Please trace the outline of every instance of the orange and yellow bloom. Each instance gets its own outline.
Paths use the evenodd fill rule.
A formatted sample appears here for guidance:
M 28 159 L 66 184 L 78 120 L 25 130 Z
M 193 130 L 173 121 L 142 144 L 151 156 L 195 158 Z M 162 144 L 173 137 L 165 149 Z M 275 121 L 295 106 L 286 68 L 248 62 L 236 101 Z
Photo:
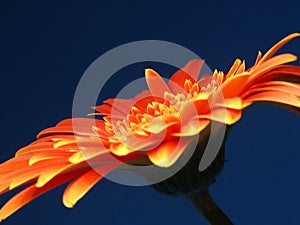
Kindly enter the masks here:
M 146 69 L 145 76 L 149 89 L 131 99 L 107 99 L 102 106 L 96 106 L 94 115 L 103 117 L 103 119 L 75 118 L 62 121 L 55 126 L 44 130 L 38 134 L 36 141 L 19 150 L 14 157 L 0 165 L 0 192 L 4 193 L 26 184 L 26 188 L 18 193 L 5 204 L 0 211 L 0 220 L 4 219 L 33 199 L 55 187 L 71 180 L 64 192 L 63 199 L 64 206 L 73 207 L 104 175 L 126 163 L 142 166 L 153 164 L 159 167 L 171 167 L 181 156 L 192 140 L 199 135 L 198 139 L 202 140 L 210 133 L 203 131 L 208 130 L 212 121 L 216 121 L 230 126 L 234 124 L 241 118 L 243 110 L 257 102 L 276 104 L 298 113 L 300 105 L 300 67 L 286 64 L 297 60 L 296 56 L 289 54 L 274 55 L 283 45 L 300 34 L 295 33 L 288 36 L 275 45 L 264 56 L 259 52 L 255 64 L 246 70 L 245 62 L 237 59 L 227 74 L 216 70 L 212 75 L 199 76 L 203 61 L 196 59 L 188 62 L 186 66 L 175 73 L 167 84 L 158 73 L 151 69 Z

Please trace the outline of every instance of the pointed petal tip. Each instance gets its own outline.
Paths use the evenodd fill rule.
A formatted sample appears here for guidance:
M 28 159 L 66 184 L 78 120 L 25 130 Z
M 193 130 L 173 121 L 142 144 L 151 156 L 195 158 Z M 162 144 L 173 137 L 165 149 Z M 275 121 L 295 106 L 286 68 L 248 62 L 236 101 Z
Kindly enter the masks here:
M 12 181 L 9 186 L 9 190 L 11 191 L 12 190 L 18 186 L 18 184 L 17 184 L 13 181 Z M 1 219 L 0 217 L 0 221 L 1 223 Z
M 4 220 L 8 217 L 1 214 L 3 214 L 0 209 L 0 223 L 4 221 Z
M 150 68 L 146 69 L 145 70 L 145 75 L 146 81 L 152 96 L 155 98 L 155 97 L 164 98 L 164 95 L 165 91 L 170 92 L 171 92 L 169 88 L 162 77 L 157 72 L 152 69 L 148 69 Z
M 31 157 L 28 162 L 28 166 L 32 166 L 34 164 L 38 161 L 36 157 Z
M 40 188 L 44 186 L 45 184 L 44 180 L 38 179 L 35 185 L 36 188 Z
M 152 76 L 156 76 L 154 77 L 159 76 L 157 72 L 154 70 L 150 68 L 146 68 L 145 70 L 145 74 L 146 78 Z

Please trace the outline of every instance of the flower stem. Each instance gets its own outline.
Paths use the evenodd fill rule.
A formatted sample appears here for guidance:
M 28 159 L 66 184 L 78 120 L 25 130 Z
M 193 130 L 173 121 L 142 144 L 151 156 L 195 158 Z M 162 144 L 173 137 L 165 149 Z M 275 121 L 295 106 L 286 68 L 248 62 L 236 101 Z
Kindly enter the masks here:
M 205 190 L 206 191 L 202 191 L 199 193 L 190 197 L 190 199 L 194 205 L 201 213 L 211 225 L 232 225 L 234 224 L 230 220 L 217 205 L 211 197 L 209 191 Z

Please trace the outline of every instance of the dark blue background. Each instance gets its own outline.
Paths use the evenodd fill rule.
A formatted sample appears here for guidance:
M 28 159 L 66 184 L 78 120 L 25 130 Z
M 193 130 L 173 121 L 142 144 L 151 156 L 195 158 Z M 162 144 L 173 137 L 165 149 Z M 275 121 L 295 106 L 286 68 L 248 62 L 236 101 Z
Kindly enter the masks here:
M 24 1 L 1 0 L 0 5 L 0 87 L 1 123 L 0 160 L 4 161 L 13 155 L 16 150 L 34 140 L 35 135 L 41 130 L 71 116 L 73 95 L 79 80 L 87 67 L 100 55 L 111 49 L 127 42 L 148 39 L 166 40 L 185 46 L 204 58 L 210 67 L 226 71 L 237 56 L 246 60 L 247 66 L 252 65 L 259 49 L 264 52 L 276 42 L 287 34 L 300 30 L 299 3 L 289 0 L 279 2 L 273 1 L 100 1 Z M 299 136 L 300 118 L 286 111 L 267 105 L 257 105 L 247 110 L 231 132 L 227 144 L 227 162 L 221 175 L 212 189 L 213 196 L 230 218 L 238 224 L 246 225 L 261 224 L 300 224 L 299 213 L 300 206 L 299 183 L 300 156 L 299 149 Z M 164 196 L 147 187 L 127 187 L 104 180 L 98 184 L 71 210 L 64 208 L 61 202 L 62 187 L 50 192 L 34 201 L 3 222 L 4 225 L 14 224 L 23 225 L 57 224 L 61 225 L 72 224 L 126 224 L 147 225 L 153 224 L 192 225 L 206 224 L 202 217 L 186 199 Z M 300 56 L 300 38 L 283 48 Z M 7 200 L 10 194 L 1 196 L 1 202 Z M 112 97 L 109 92 L 104 92 L 103 98 Z M 127 78 L 120 77 L 123 83 Z

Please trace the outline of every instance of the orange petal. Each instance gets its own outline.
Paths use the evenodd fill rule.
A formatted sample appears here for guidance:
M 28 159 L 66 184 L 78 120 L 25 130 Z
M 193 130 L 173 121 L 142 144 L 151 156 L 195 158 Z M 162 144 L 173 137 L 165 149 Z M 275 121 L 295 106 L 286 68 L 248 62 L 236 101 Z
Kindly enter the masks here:
M 164 80 L 162 78 L 158 73 L 151 69 L 146 69 L 145 71 L 145 75 L 148 86 L 153 97 L 156 98 L 154 97 L 164 98 L 164 93 L 167 92 L 171 92 L 169 88 L 166 84 Z
M 19 172 L 19 175 L 16 175 L 15 177 L 10 184 L 9 189 L 11 190 L 22 185 L 23 185 L 29 181 L 30 181 L 36 178 L 42 173 L 46 170 L 47 166 L 39 166 L 32 168 L 28 168 L 28 171 L 26 172 Z M 62 167 L 63 165 L 56 164 Z
M 146 127 L 143 129 L 152 134 L 158 134 L 165 130 L 169 127 L 178 123 L 178 118 L 176 121 L 174 117 L 169 116 L 165 118 L 161 116 L 160 117 L 156 117 L 152 119 L 149 125 L 149 127 Z M 169 118 L 170 118 L 168 122 L 167 119 Z
M 261 65 L 263 63 L 269 59 L 284 45 L 291 40 L 295 38 L 300 36 L 300 33 L 294 33 L 292 34 L 291 34 L 284 38 L 272 47 L 259 61 L 256 65 L 257 66 Z
M 68 134 L 73 134 L 89 136 L 95 136 L 95 133 L 90 130 L 84 129 L 86 130 L 79 130 L 76 126 L 76 130 L 72 130 L 75 129 L 71 126 L 65 126 L 61 127 L 54 127 L 48 128 L 42 131 L 38 134 L 37 138 L 40 138 L 46 135 L 54 135 L 59 133 Z
M 10 199 L 1 209 L 0 212 L 0 221 L 4 220 L 5 219 L 23 206 L 31 201 L 35 198 L 48 191 L 66 182 L 81 173 L 83 172 L 76 171 L 75 172 L 61 175 L 51 182 L 50 182 L 46 185 L 40 188 L 38 188 L 34 185 L 32 185 L 23 190 Z
M 255 94 L 243 100 L 247 103 L 258 102 L 260 101 L 265 102 L 272 102 L 290 105 L 293 106 L 300 107 L 300 99 L 297 97 L 291 94 L 286 93 L 277 91 L 265 91 L 267 92 L 259 93 Z
M 73 134 L 87 136 L 96 136 L 96 135 L 93 129 L 93 126 L 104 128 L 105 125 L 103 121 L 95 119 L 79 118 L 75 119 L 70 119 L 64 120 L 59 123 L 54 127 L 48 128 L 40 132 L 37 136 L 38 139 L 48 136 L 56 135 L 61 134 L 59 135 Z
M 97 111 L 104 114 L 114 118 L 115 119 L 124 119 L 128 113 L 129 113 L 131 108 L 134 104 L 133 100 L 123 99 L 115 98 L 117 99 L 109 99 L 103 102 L 106 104 L 94 107 Z
M 153 134 L 146 137 L 143 137 L 141 138 L 135 135 L 131 135 L 127 137 L 127 139 L 124 143 L 120 144 L 111 144 L 115 146 L 111 146 L 111 152 L 119 156 L 124 156 L 128 154 L 133 152 L 142 150 L 152 145 L 154 145 L 160 140 L 161 140 L 162 135 L 160 134 L 154 135 L 156 134 Z M 117 146 L 119 145 L 124 145 L 122 146 Z M 113 147 L 113 151 L 112 149 Z
M 234 76 L 225 80 L 224 83 L 220 85 L 222 92 L 222 93 L 225 99 L 228 98 L 230 98 L 239 97 L 239 96 L 245 87 L 248 82 L 250 76 L 247 74 L 243 75 L 240 75 Z
M 38 179 L 35 185 L 37 186 L 35 187 L 42 187 L 55 177 L 58 175 L 71 168 L 75 166 L 72 164 L 67 163 L 60 165 L 61 164 L 56 165 L 52 165 L 52 166 L 46 169 L 42 172 L 38 178 Z
M 181 138 L 180 141 L 177 138 L 171 141 L 165 142 L 161 144 L 156 148 L 147 152 L 148 156 L 151 161 L 152 162 L 156 165 L 162 167 L 169 167 L 173 165 L 181 155 L 192 139 L 188 138 Z
M 180 121 L 182 125 L 183 126 L 189 122 L 191 118 L 193 118 L 199 115 L 206 114 L 210 112 L 210 108 L 207 99 L 194 99 L 196 100 L 186 102 L 182 107 L 180 110 Z
M 59 122 L 56 126 L 73 126 L 73 124 L 80 125 L 80 127 L 91 127 L 91 125 L 97 125 L 97 126 L 101 124 L 102 122 L 103 121 L 94 119 L 86 118 L 72 118 L 70 119 L 66 119 Z
M 244 104 L 243 103 L 242 98 L 238 97 L 233 97 L 235 98 L 226 98 L 225 97 L 224 102 L 218 102 L 217 101 L 216 106 L 219 106 L 232 109 L 240 110 L 244 108 Z
M 123 120 L 126 116 L 126 114 L 118 110 L 117 108 L 107 104 L 105 104 L 98 106 L 94 107 L 95 110 L 99 112 L 100 113 L 93 113 L 88 115 L 95 115 L 106 116 L 110 116 L 114 118 L 115 119 Z
M 203 75 L 197 83 L 198 83 L 199 87 L 207 87 L 210 83 L 211 85 L 211 83 L 214 79 L 214 77 L 210 75 Z
M 0 176 L 2 176 L 12 171 L 15 171 L 21 168 L 27 167 L 28 166 L 28 162 L 32 156 L 32 154 L 28 154 L 20 157 L 10 159 L 7 161 L 1 164 L 0 165 Z
M 68 185 L 64 192 L 63 197 L 63 202 L 66 207 L 71 208 L 76 204 L 78 200 L 79 200 L 97 183 L 102 177 L 100 174 L 93 169 L 90 170 L 78 178 Z
M 199 115 L 198 118 L 201 119 L 208 119 L 212 120 L 226 124 L 231 125 L 235 123 L 241 118 L 242 112 L 241 110 L 230 109 L 230 108 L 219 107 L 217 108 L 212 109 L 212 113 L 211 114 L 207 114 Z
M 181 128 L 180 133 L 173 133 L 172 136 L 177 137 L 185 137 L 197 135 L 202 131 L 210 124 L 211 120 L 209 119 L 204 119 L 192 118 L 188 123 Z
M 295 56 L 291 54 L 284 54 L 273 57 L 264 63 L 263 63 L 259 66 L 258 66 L 250 73 L 239 75 L 234 76 L 227 79 L 225 81 L 221 86 L 222 91 L 224 96 L 224 98 L 229 98 L 236 97 L 240 96 L 243 92 L 247 91 L 251 86 L 258 82 L 258 78 L 260 78 L 261 79 L 264 75 L 268 76 L 268 70 L 270 70 L 273 68 L 282 64 L 294 61 L 296 60 L 296 56 Z
M 78 151 L 76 152 L 68 158 L 68 161 L 73 164 L 78 164 L 84 162 L 88 162 L 89 164 L 91 160 L 97 157 L 98 161 L 98 163 L 102 162 L 102 160 L 105 156 L 105 155 L 109 154 L 109 150 L 107 149 L 92 148 L 88 148 L 81 151 Z
M 251 81 L 253 82 L 253 85 L 259 83 L 274 80 L 274 79 L 279 80 L 284 80 L 288 79 L 289 81 L 291 78 L 292 82 L 298 82 L 299 84 L 300 78 L 300 67 L 296 66 L 288 65 L 280 65 L 263 74 L 260 74 L 256 76 L 255 80 Z
M 194 84 L 197 80 L 204 62 L 204 60 L 195 59 L 190 61 L 184 67 L 173 74 L 168 83 L 168 85 L 174 94 L 181 93 L 183 93 L 184 88 L 184 84 L 186 80 L 190 80 Z
M 72 152 L 68 152 L 59 150 L 54 150 L 50 151 L 46 151 L 36 154 L 29 159 L 28 165 L 30 166 L 38 162 L 40 162 L 46 160 L 52 159 L 67 158 L 72 154 L 73 154 Z
M 270 82 L 266 82 L 256 85 L 243 95 L 246 96 L 250 96 L 256 93 L 270 91 L 274 91 L 283 92 L 294 95 L 299 97 L 300 95 L 300 84 L 296 84 L 283 81 L 268 81 Z
M 158 141 L 162 139 L 160 134 L 156 135 L 154 134 L 150 136 L 145 138 L 141 138 L 134 136 L 136 135 L 131 135 L 127 137 L 126 141 L 118 143 L 112 143 L 110 146 L 110 152 L 118 156 L 125 156 L 129 154 L 134 152 L 139 151 L 157 143 Z
M 148 97 L 151 96 L 151 92 L 149 90 L 145 90 L 143 91 L 131 99 L 131 100 L 134 104 L 138 101 L 140 100 Z
M 79 177 L 70 183 L 65 190 L 63 196 L 63 202 L 66 207 L 71 208 L 99 181 L 102 177 L 113 169 L 118 165 L 121 163 L 116 163 L 117 161 L 115 163 L 111 164 L 104 165 L 90 170 Z
M 252 72 L 249 80 L 256 79 L 256 76 L 265 72 L 268 70 L 280 65 L 287 63 L 292 62 L 297 60 L 297 57 L 295 55 L 291 54 L 282 54 L 274 57 L 256 67 Z
M 181 71 L 186 73 L 189 76 L 195 81 L 197 81 L 200 74 L 201 69 L 204 63 L 204 60 L 196 59 L 194 59 L 190 61 L 181 69 Z M 173 77 L 175 75 L 174 73 Z
M 28 203 L 35 198 L 53 188 L 54 188 L 54 186 L 50 188 L 46 189 L 38 189 L 33 185 L 32 185 L 19 193 L 12 198 L 1 208 L 0 213 L 0 221 L 4 220 L 5 219 L 19 209 Z
M 24 147 L 19 150 L 18 151 L 16 156 L 18 156 L 30 153 L 36 153 L 37 151 L 41 151 L 54 150 L 53 146 L 54 142 L 51 140 L 52 141 L 40 142 L 39 144 L 39 142 L 32 144 L 29 145 Z
M 218 72 L 216 69 L 213 74 L 213 80 L 217 82 L 218 85 L 221 85 L 223 83 L 224 79 L 224 73 L 222 72 Z
M 23 174 L 36 174 L 36 170 L 38 170 L 38 168 L 27 168 L 29 167 L 21 169 L 14 171 L 12 171 L 2 176 L 1 175 L 0 182 L 0 192 L 3 193 L 4 193 L 14 188 L 12 184 L 13 180 L 18 177 L 21 176 L 23 176 Z M 25 182 L 27 181 L 32 179 L 33 178 L 28 179 L 27 178 L 27 176 L 24 178 L 27 179 L 27 180 L 22 183 L 23 184 L 27 183 Z M 37 175 L 33 176 L 36 177 L 36 176 Z
M 230 77 L 236 73 L 242 62 L 240 59 L 236 59 L 228 72 L 227 75 L 228 76 Z
M 117 143 L 115 144 L 111 144 L 110 147 L 110 151 L 114 154 L 119 156 L 123 156 L 127 155 L 132 152 L 137 151 L 134 149 L 128 148 L 128 147 L 121 143 Z

